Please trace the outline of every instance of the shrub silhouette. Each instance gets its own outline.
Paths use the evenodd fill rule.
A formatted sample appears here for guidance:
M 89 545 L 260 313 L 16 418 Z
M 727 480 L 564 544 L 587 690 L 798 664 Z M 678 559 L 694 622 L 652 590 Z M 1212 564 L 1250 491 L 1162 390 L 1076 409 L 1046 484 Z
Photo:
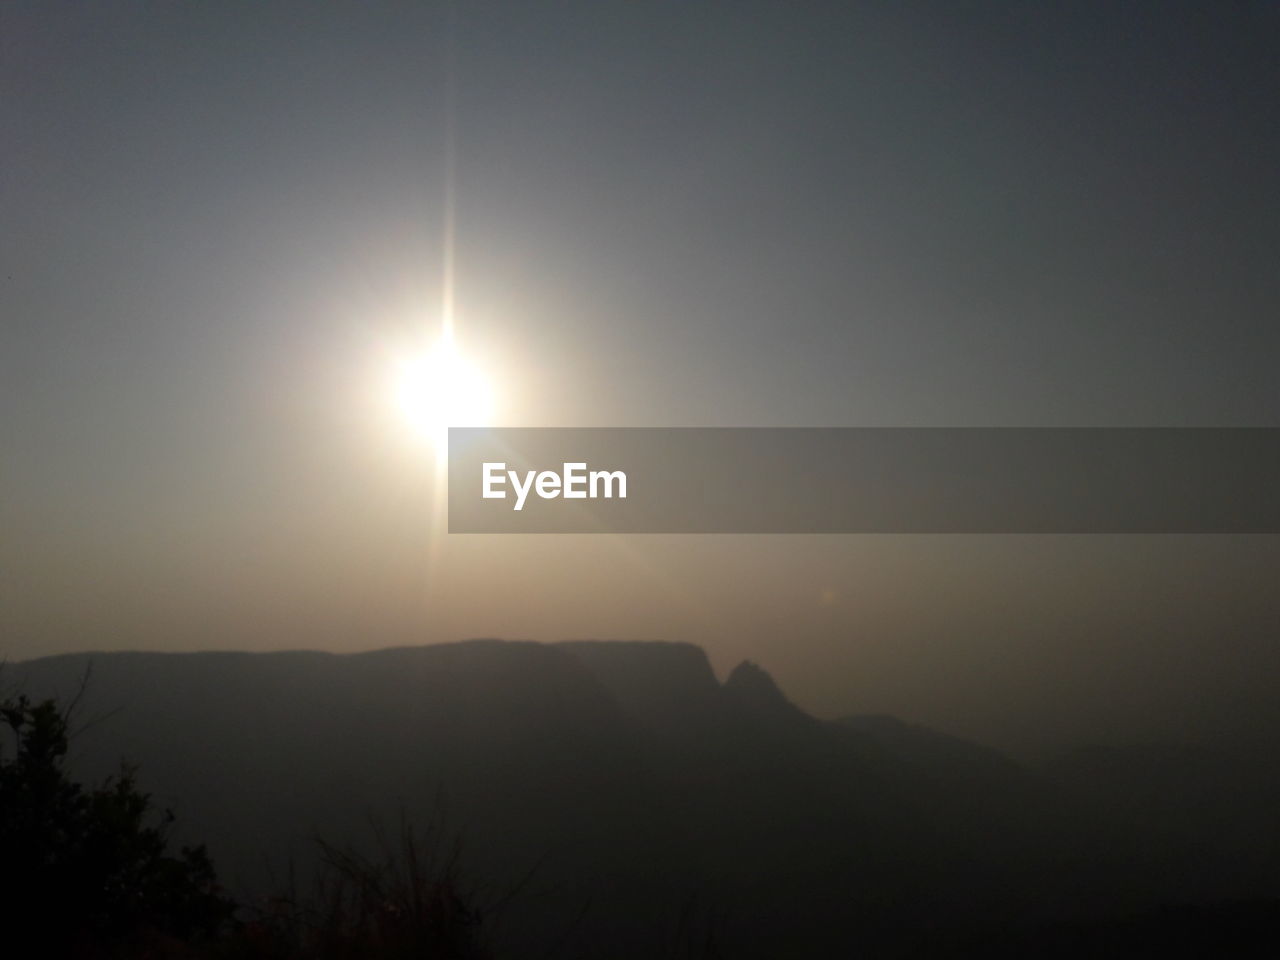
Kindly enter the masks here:
M 437 832 L 429 829 L 425 842 L 408 823 L 402 823 L 399 835 L 392 843 L 375 824 L 381 855 L 371 857 L 318 839 L 322 857 L 313 895 L 302 900 L 295 895 L 274 897 L 241 931 L 242 956 L 260 960 L 386 960 L 412 957 L 421 960 L 486 960 L 491 956 L 482 938 L 482 909 L 476 905 L 476 892 L 463 884 L 456 844 L 441 850 Z
M 20 695 L 0 703 L 0 718 L 9 735 L 0 745 L 0 898 L 8 917 L 3 934 L 10 945 L 26 945 L 43 955 L 93 958 L 137 955 L 146 942 L 190 943 L 212 938 L 229 923 L 235 905 L 222 894 L 204 846 L 182 848 L 175 856 L 168 852 L 167 829 L 174 819 L 171 811 L 154 812 L 149 795 L 138 790 L 134 770 L 128 766 L 96 788 L 88 788 L 72 780 L 64 767 L 68 746 L 68 717 L 53 699 L 35 703 Z

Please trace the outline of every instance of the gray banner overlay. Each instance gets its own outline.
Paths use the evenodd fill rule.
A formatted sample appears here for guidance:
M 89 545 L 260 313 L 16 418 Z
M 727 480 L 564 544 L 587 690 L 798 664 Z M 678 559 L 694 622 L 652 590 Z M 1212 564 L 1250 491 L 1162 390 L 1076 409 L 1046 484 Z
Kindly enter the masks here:
M 449 529 L 451 533 L 1280 533 L 1280 428 L 1137 429 L 1067 428 L 455 428 L 449 430 Z

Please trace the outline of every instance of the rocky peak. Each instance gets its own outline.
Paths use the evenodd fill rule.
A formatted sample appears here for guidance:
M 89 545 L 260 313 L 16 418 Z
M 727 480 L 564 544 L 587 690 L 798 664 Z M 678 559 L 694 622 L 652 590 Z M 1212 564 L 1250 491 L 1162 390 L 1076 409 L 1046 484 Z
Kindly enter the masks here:
M 803 717 L 807 715 L 788 700 L 769 673 L 752 661 L 742 661 L 730 674 L 723 685 L 724 692 L 732 703 L 757 715 L 784 715 L 792 717 Z

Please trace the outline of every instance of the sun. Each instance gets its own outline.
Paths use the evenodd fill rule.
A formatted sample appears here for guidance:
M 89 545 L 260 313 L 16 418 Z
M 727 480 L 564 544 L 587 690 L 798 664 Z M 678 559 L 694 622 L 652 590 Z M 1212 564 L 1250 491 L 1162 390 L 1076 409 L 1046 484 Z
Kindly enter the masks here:
M 459 350 L 452 336 L 446 336 L 432 348 L 404 358 L 400 361 L 396 386 L 397 399 L 402 412 L 415 432 L 432 443 L 439 455 L 447 451 L 447 431 L 450 426 L 488 426 L 492 418 L 494 401 L 492 388 L 488 380 Z

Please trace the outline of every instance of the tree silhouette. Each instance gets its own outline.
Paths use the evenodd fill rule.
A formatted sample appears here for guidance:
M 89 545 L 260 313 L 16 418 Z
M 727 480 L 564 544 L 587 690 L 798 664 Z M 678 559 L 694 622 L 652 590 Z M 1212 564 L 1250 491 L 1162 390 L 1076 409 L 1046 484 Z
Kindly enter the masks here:
M 126 765 L 99 787 L 87 788 L 71 779 L 64 765 L 68 747 L 68 714 L 53 699 L 34 703 L 24 695 L 0 702 L 0 718 L 9 735 L 0 744 L 0 901 L 7 918 L 2 935 L 9 944 L 24 944 L 44 956 L 105 957 L 131 955 L 146 941 L 192 942 L 211 937 L 230 921 L 234 905 L 219 889 L 214 870 L 204 846 L 182 848 L 175 856 L 168 852 L 167 830 L 174 818 L 171 811 L 154 812 L 150 796 L 138 790 L 134 769 Z

